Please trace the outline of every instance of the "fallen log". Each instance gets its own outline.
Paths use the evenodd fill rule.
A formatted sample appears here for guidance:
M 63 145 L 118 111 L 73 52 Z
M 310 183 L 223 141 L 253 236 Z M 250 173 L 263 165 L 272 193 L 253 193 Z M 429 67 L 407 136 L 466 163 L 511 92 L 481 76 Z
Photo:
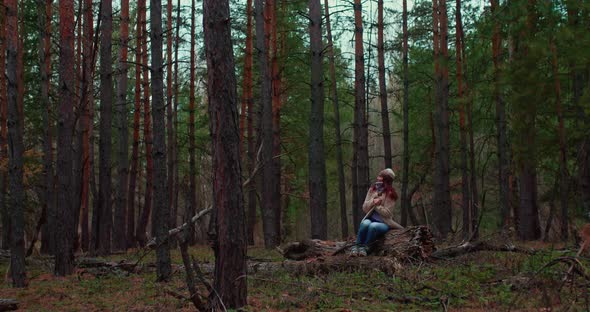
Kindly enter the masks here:
M 373 244 L 370 248 L 370 255 L 396 259 L 399 262 L 428 259 L 433 252 L 435 248 L 432 238 L 432 234 L 429 228 L 425 226 L 414 226 L 399 230 L 391 230 Z M 348 241 L 344 242 L 340 241 L 305 240 L 300 242 L 290 243 L 279 249 L 282 255 L 287 259 L 300 261 L 305 259 L 322 258 L 326 261 L 334 261 L 326 259 L 335 256 L 347 253 L 354 244 L 354 241 Z
M 460 245 L 439 250 L 432 253 L 432 258 L 436 258 L 441 259 L 457 257 L 465 254 L 470 253 L 482 251 L 497 251 L 512 252 L 530 254 L 534 254 L 535 250 L 521 248 L 511 244 L 500 246 L 492 245 L 485 241 L 480 241 L 476 242 L 467 242 Z
M 14 299 L 4 299 L 0 298 L 0 311 L 10 311 L 17 310 L 18 308 L 18 301 Z

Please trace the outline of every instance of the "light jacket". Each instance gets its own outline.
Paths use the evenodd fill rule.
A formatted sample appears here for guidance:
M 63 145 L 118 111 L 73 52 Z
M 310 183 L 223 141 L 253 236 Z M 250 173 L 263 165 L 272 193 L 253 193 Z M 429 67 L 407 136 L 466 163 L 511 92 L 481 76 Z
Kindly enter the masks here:
M 362 209 L 366 214 L 363 220 L 369 217 L 373 213 L 378 213 L 386 224 L 392 229 L 404 229 L 401 225 L 397 223 L 393 220 L 393 212 L 395 205 L 395 200 L 388 196 L 384 193 L 379 195 L 377 191 L 371 188 L 368 192 L 363 205 Z M 381 198 L 381 205 L 374 205 L 372 200 L 376 198 Z

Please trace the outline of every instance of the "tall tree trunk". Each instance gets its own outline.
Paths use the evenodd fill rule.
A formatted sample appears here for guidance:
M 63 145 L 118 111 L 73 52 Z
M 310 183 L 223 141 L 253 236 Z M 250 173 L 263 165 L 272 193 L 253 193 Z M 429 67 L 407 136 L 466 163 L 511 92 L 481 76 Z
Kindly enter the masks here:
M 385 168 L 392 168 L 392 150 L 391 135 L 389 119 L 388 98 L 386 85 L 385 64 L 384 33 L 384 7 L 383 0 L 378 0 L 378 20 L 377 24 L 378 32 L 377 48 L 378 52 L 378 69 L 381 109 L 382 125 L 384 148 L 384 162 Z
M 101 84 L 100 101 L 100 127 L 99 150 L 99 206 L 96 212 L 99 214 L 98 219 L 99 232 L 98 249 L 98 253 L 102 255 L 109 254 L 111 250 L 112 212 L 111 198 L 112 188 L 111 176 L 112 126 L 112 103 L 113 99 L 112 62 L 112 0 L 103 0 L 101 3 L 101 14 L 102 24 L 100 36 L 101 40 L 100 49 L 100 80 Z
M 246 7 L 247 22 L 246 29 L 246 38 L 244 68 L 244 72 L 242 104 L 240 127 L 240 150 L 243 154 L 244 148 L 244 133 L 246 126 L 248 132 L 247 136 L 248 152 L 248 167 L 251 175 L 255 165 L 255 151 L 252 127 L 253 117 L 253 72 L 253 39 L 252 22 L 253 18 L 252 13 L 252 0 L 247 0 Z M 247 236 L 249 245 L 254 245 L 254 228 L 256 221 L 256 191 L 253 184 L 249 186 L 247 216 Z M 245 124 L 247 120 L 247 125 Z
M 452 214 L 449 183 L 450 165 L 449 142 L 449 120 L 448 97 L 449 92 L 448 75 L 448 47 L 447 43 L 448 23 L 446 0 L 433 0 L 434 30 L 435 56 L 435 88 L 436 92 L 435 99 L 435 113 L 436 129 L 434 190 L 433 209 L 433 216 L 435 235 L 441 238 L 446 237 L 451 230 L 452 226 Z
M 9 153 L 8 171 L 9 175 L 10 238 L 10 249 L 11 253 L 10 268 L 12 283 L 14 287 L 25 287 L 27 283 L 26 277 L 25 264 L 24 225 L 25 227 L 24 212 L 23 158 L 24 154 L 23 131 L 22 121 L 19 110 L 19 91 L 19 85 L 17 67 L 18 42 L 19 38 L 18 33 L 17 1 L 13 0 L 5 0 L 4 2 L 6 9 L 6 35 L 7 69 L 6 73 L 7 83 L 7 94 L 8 116 L 7 124 L 8 128 L 8 145 Z
M 320 0 L 309 0 L 309 8 L 310 24 L 309 28 L 310 34 L 311 64 L 311 101 L 310 124 L 309 133 L 310 137 L 309 154 L 309 181 L 310 203 L 311 229 L 312 238 L 317 239 L 327 239 L 328 224 L 327 219 L 327 193 L 325 159 L 323 131 L 324 125 L 324 87 L 322 28 L 322 24 L 321 5 Z
M 190 66 L 189 97 L 189 167 L 189 197 L 190 199 L 188 208 L 186 218 L 190 218 L 196 214 L 197 204 L 196 191 L 197 193 L 196 184 L 196 177 L 195 134 L 195 56 L 195 26 L 196 28 L 195 19 L 195 0 L 192 0 L 191 5 L 191 17 Z M 189 245 L 195 244 L 195 234 L 193 230 L 188 238 Z
M 136 192 L 137 184 L 138 179 L 139 163 L 139 152 L 141 104 L 141 79 L 142 67 L 141 67 L 143 51 L 143 36 L 142 19 L 141 11 L 139 7 L 141 0 L 138 4 L 137 16 L 136 35 L 135 71 L 134 107 L 133 128 L 133 140 L 131 162 L 128 191 L 127 216 L 127 242 L 129 248 L 135 247 L 137 242 L 135 232 L 135 202 L 137 196 L 140 203 L 139 196 L 140 192 Z
M 408 17 L 407 4 L 407 0 L 403 0 L 402 26 L 403 30 L 403 50 L 402 54 L 403 70 L 403 86 L 404 90 L 403 95 L 403 155 L 403 166 L 402 189 L 401 226 L 407 226 L 407 217 L 408 213 L 411 208 L 411 198 L 408 197 L 409 169 L 410 156 L 409 145 L 409 81 L 408 74 L 409 76 L 408 65 L 408 34 L 407 23 Z
M 558 68 L 558 57 L 555 42 L 552 41 L 550 47 L 552 54 L 552 65 L 554 80 L 554 84 L 556 95 L 556 108 L 558 120 L 558 131 L 559 139 L 560 159 L 559 164 L 560 178 L 559 191 L 560 195 L 561 211 L 560 225 L 561 229 L 561 236 L 562 240 L 567 241 L 568 237 L 568 208 L 569 190 L 568 185 L 569 179 L 567 171 L 567 154 L 563 110 L 561 102 L 561 89 Z
M 465 106 L 466 98 L 464 95 L 463 68 L 462 36 L 463 30 L 461 12 L 461 0 L 456 0 L 456 16 L 455 31 L 456 76 L 458 87 L 459 115 L 460 133 L 461 172 L 463 220 L 463 238 L 471 238 L 474 230 L 471 201 L 470 196 L 470 184 L 468 169 L 467 140 L 467 131 L 465 121 Z
M 83 87 L 82 92 L 83 101 L 82 106 L 81 126 L 82 130 L 82 154 L 83 164 L 81 200 L 81 214 L 80 218 L 81 238 L 81 249 L 85 251 L 89 250 L 90 237 L 88 220 L 89 216 L 90 195 L 91 153 L 90 137 L 92 125 L 91 110 L 94 104 L 93 87 L 93 79 L 95 50 L 92 39 L 94 35 L 93 20 L 92 0 L 84 0 L 84 14 L 83 18 L 84 22 L 83 29 L 84 33 L 83 44 L 83 72 L 82 83 Z
M 6 68 L 6 10 L 2 9 L 0 12 L 0 94 L 0 158 L 4 159 L 8 159 L 7 142 L 7 110 L 8 108 L 7 95 L 6 74 L 5 76 Z M 0 248 L 6 250 L 10 249 L 10 219 L 7 201 L 7 172 L 6 168 L 0 168 L 0 217 L 2 220 L 2 231 L 0 239 Z
M 74 213 L 71 200 L 72 188 L 72 155 L 71 150 L 74 125 L 73 105 L 75 98 L 74 79 L 75 81 L 74 64 L 74 0 L 60 0 L 59 5 L 60 56 L 59 61 L 60 87 L 59 91 L 60 106 L 59 110 L 57 163 L 58 197 L 55 227 L 56 236 L 55 265 L 55 275 L 64 276 L 72 274 L 74 269 L 74 256 L 73 243 L 75 227 L 73 220 Z
M 362 11 L 362 5 L 360 0 L 354 0 L 355 38 L 355 103 L 354 108 L 355 112 L 353 126 L 355 140 L 353 140 L 353 166 L 352 170 L 353 184 L 353 217 L 356 231 L 361 220 L 361 209 L 366 193 L 369 188 L 369 179 L 368 172 L 369 168 L 368 147 L 368 120 L 366 112 L 366 101 L 365 76 L 363 38 Z M 355 193 L 354 187 L 356 183 L 357 188 Z
M 140 0 L 138 3 L 138 11 L 140 9 L 142 29 L 142 57 L 143 79 L 142 85 L 143 91 L 144 125 L 144 138 L 146 161 L 146 184 L 145 191 L 144 208 L 141 213 L 136 230 L 136 235 L 139 245 L 144 246 L 146 242 L 146 231 L 152 208 L 153 176 L 153 162 L 152 151 L 153 141 L 151 125 L 152 117 L 151 117 L 148 61 L 147 40 L 147 28 L 146 5 L 145 0 Z
M 231 37 L 229 1 L 219 0 L 204 0 L 203 5 L 203 19 L 208 76 L 208 87 L 210 128 L 213 149 L 214 189 L 214 201 L 216 217 L 215 231 L 217 238 L 214 243 L 215 259 L 214 288 L 209 297 L 212 309 L 220 309 L 223 303 L 229 309 L 239 309 L 247 304 L 247 282 L 243 277 L 246 273 L 246 231 L 242 189 L 239 143 L 239 120 L 237 108 L 236 80 L 234 72 L 234 63 Z
M 282 210 L 281 195 L 281 159 L 280 116 L 281 116 L 282 86 L 281 72 L 279 68 L 279 52 L 277 20 L 277 7 L 276 2 L 279 0 L 268 0 L 269 6 L 269 10 L 271 17 L 271 32 L 270 36 L 271 42 L 270 50 L 271 55 L 272 99 L 273 154 L 272 162 L 272 166 L 274 181 L 278 182 L 272 185 L 272 200 L 275 211 L 275 219 L 278 238 L 277 239 L 280 244 L 281 240 L 281 214 Z
M 128 177 L 129 173 L 128 154 L 128 135 L 127 102 L 128 67 L 127 62 L 129 38 L 129 0 L 122 0 L 121 3 L 120 48 L 119 69 L 117 104 L 117 123 L 119 140 L 118 161 L 118 188 L 115 209 L 113 232 L 113 250 L 126 250 L 128 244 L 126 238 L 126 217 L 128 198 Z
M 180 16 L 181 12 L 181 1 L 177 0 L 176 25 L 175 43 L 174 81 L 174 114 L 173 118 L 174 126 L 174 132 L 173 139 L 174 143 L 173 148 L 173 155 L 174 167 L 173 165 L 174 182 L 175 188 L 173 194 L 173 207 L 172 214 L 177 219 L 178 213 L 179 185 L 179 174 L 178 129 L 179 86 L 178 79 L 178 71 L 179 58 L 178 54 L 180 42 L 180 25 L 182 20 Z M 177 220 L 175 219 L 175 225 Z
M 166 163 L 165 120 L 165 105 L 163 91 L 163 61 L 162 57 L 163 43 L 162 18 L 161 1 L 157 0 L 150 0 L 150 16 L 151 62 L 152 75 L 151 84 L 153 104 L 154 150 L 153 148 L 154 170 L 154 212 L 152 215 L 152 232 L 156 236 L 157 250 L 157 281 L 165 281 L 169 280 L 171 273 L 171 265 L 169 243 L 165 238 L 168 233 L 170 216 L 169 197 L 167 181 Z
M 55 227 L 55 198 L 53 160 L 53 137 L 52 106 L 49 95 L 50 91 L 51 59 L 51 23 L 53 14 L 52 9 L 53 0 L 41 0 L 37 2 L 38 8 L 38 14 L 39 28 L 41 35 L 39 39 L 39 56 L 41 87 L 41 98 L 42 104 L 45 108 L 43 115 L 45 127 L 43 150 L 44 154 L 43 160 L 44 166 L 43 173 L 43 177 L 45 188 L 42 200 L 46 218 L 46 222 L 43 226 L 42 231 L 42 239 L 41 252 L 45 254 L 53 254 L 55 249 L 53 244 L 56 239 L 52 239 L 53 231 L 50 230 Z M 0 66 L 3 61 L 0 60 Z M 1 69 L 0 72 L 5 72 Z
M 21 120 L 20 126 L 23 128 L 21 130 L 24 134 L 24 102 L 25 86 L 24 77 L 25 73 L 24 62 L 24 36 L 18 36 L 17 51 L 17 78 L 18 82 L 17 85 L 18 95 L 17 99 L 18 101 L 18 115 Z M 17 14 L 18 26 L 18 33 L 22 34 L 26 33 L 24 13 L 25 13 L 25 6 L 21 5 Z
M 174 179 L 174 148 L 175 144 L 174 139 L 173 114 L 173 82 L 172 67 L 173 63 L 172 54 L 173 47 L 172 14 L 172 0 L 167 0 L 167 28 L 166 35 L 167 47 L 166 51 L 167 59 L 166 89 L 167 93 L 166 114 L 167 122 L 166 126 L 167 130 L 167 171 L 169 199 L 168 207 L 169 206 L 170 213 L 169 228 L 176 228 L 176 216 L 174 202 L 174 194 L 175 190 Z
M 499 0 L 490 0 L 491 6 L 491 11 L 494 19 L 494 27 L 492 41 L 492 50 L 494 69 L 494 98 L 496 105 L 497 152 L 499 167 L 498 179 L 500 193 L 499 194 L 499 200 L 502 226 L 508 226 L 510 218 L 510 211 L 508 186 L 508 165 L 507 148 L 506 125 L 506 117 L 504 101 L 501 95 L 500 85 L 501 77 L 501 40 L 499 16 L 497 14 L 499 7 Z
M 270 29 L 265 25 L 265 21 L 263 13 L 264 9 L 264 0 L 255 0 L 256 28 L 256 48 L 258 55 L 260 69 L 259 73 L 261 89 L 260 95 L 261 99 L 260 103 L 261 119 L 259 120 L 260 130 L 261 161 L 263 165 L 262 170 L 262 178 L 265 185 L 274 185 L 280 182 L 275 180 L 272 164 L 273 152 L 273 133 L 271 73 L 268 61 L 268 51 L 266 42 L 269 38 L 270 34 Z M 272 248 L 278 245 L 280 241 L 277 217 L 277 208 L 273 202 L 273 193 L 272 188 L 267 187 L 262 190 L 262 212 L 264 239 L 266 248 Z
M 336 147 L 338 174 L 338 181 L 341 221 L 341 232 L 342 238 L 348 238 L 348 227 L 346 203 L 346 194 L 344 168 L 342 152 L 342 144 L 340 124 L 340 117 L 338 96 L 335 65 L 335 56 L 331 28 L 329 8 L 328 0 L 324 0 L 324 4 L 328 45 L 329 49 L 327 50 L 329 59 L 330 74 L 332 99 L 334 111 L 334 125 L 335 129 Z

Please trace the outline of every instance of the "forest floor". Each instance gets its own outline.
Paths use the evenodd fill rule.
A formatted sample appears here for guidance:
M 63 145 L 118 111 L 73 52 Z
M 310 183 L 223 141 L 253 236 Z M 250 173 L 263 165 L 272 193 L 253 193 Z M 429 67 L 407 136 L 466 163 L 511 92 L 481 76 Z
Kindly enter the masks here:
M 507 252 L 480 252 L 468 254 L 453 259 L 407 264 L 393 276 L 381 272 L 349 273 L 333 272 L 329 274 L 307 275 L 295 275 L 286 271 L 258 272 L 248 276 L 248 311 L 509 311 L 589 311 L 588 281 L 580 276 L 562 285 L 563 278 L 568 270 L 567 257 L 575 255 L 574 246 L 568 249 L 563 246 L 536 243 L 525 245 L 539 251 L 532 255 Z M 117 270 L 103 276 L 80 268 L 76 274 L 66 278 L 52 277 L 50 263 L 47 258 L 28 258 L 29 287 L 25 289 L 11 289 L 5 277 L 0 287 L 0 298 L 16 298 L 22 311 L 193 311 L 193 307 L 188 299 L 180 255 L 177 249 L 173 254 L 174 272 L 172 282 L 164 284 L 155 282 L 155 273 L 152 269 L 136 275 Z M 277 251 L 251 247 L 247 253 L 255 261 L 282 261 L 282 257 Z M 201 263 L 213 263 L 213 254 L 207 246 L 191 247 L 190 254 Z M 136 251 L 109 257 L 113 261 L 124 259 L 131 261 L 139 255 Z M 0 273 L 5 276 L 9 259 L 0 258 Z M 580 257 L 580 266 L 583 272 L 590 263 L 590 258 Z M 141 262 L 153 264 L 154 256 L 152 252 Z

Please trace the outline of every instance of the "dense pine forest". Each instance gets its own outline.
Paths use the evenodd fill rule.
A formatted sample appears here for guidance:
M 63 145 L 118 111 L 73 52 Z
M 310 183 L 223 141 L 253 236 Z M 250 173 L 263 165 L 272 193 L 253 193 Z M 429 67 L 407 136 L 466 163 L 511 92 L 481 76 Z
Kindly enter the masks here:
M 55 311 L 211 311 L 263 311 L 538 310 L 589 310 L 590 261 L 585 250 L 590 241 L 590 2 L 581 0 L 454 0 L 346 0 L 94 0 L 0 0 L 0 274 L 0 310 Z

